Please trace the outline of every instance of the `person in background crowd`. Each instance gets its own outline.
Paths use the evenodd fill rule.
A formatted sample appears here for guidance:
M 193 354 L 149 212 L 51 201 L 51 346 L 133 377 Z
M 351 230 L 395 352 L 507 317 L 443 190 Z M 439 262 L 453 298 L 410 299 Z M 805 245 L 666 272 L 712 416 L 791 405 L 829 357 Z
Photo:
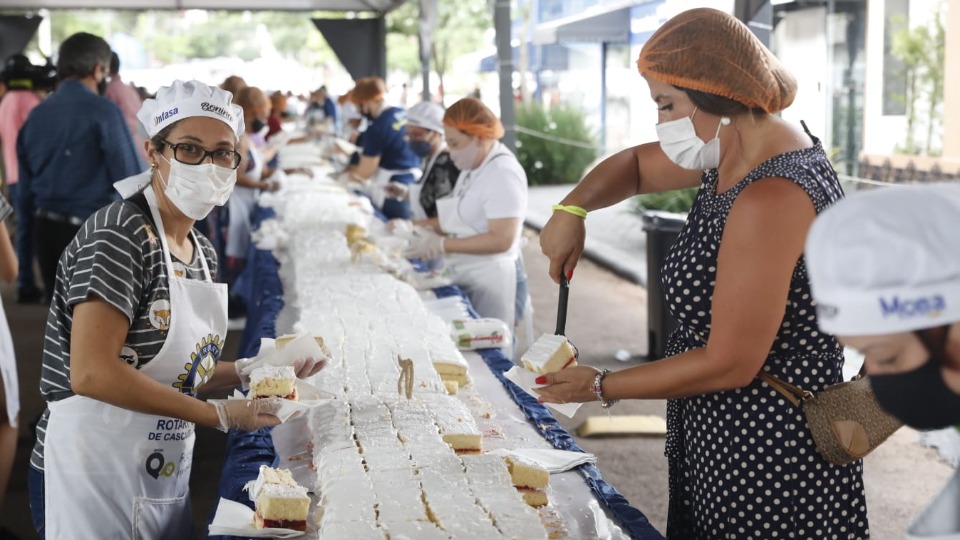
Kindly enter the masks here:
M 819 139 L 774 115 L 791 104 L 798 88 L 795 79 L 741 21 L 722 11 L 702 7 L 682 12 L 662 25 L 643 46 L 637 64 L 658 110 L 657 142 L 626 149 L 602 161 L 557 205 L 540 238 L 543 252 L 550 258 L 550 277 L 570 279 L 584 246 L 586 212 L 609 206 L 634 195 L 700 186 L 684 227 L 666 259 L 661 274 L 669 308 L 680 324 L 667 343 L 666 358 L 610 373 L 581 364 L 539 378 L 541 400 L 555 403 L 597 401 L 606 406 L 619 399 L 668 399 L 666 453 L 668 457 L 670 495 L 667 536 L 671 538 L 782 538 L 861 539 L 869 537 L 861 460 L 847 465 L 831 465 L 817 451 L 803 412 L 756 376 L 760 370 L 814 392 L 841 381 L 844 348 L 831 336 L 820 332 L 803 257 L 804 239 L 815 216 L 844 195 Z
M 238 169 L 236 187 L 229 198 L 228 211 L 229 218 L 225 250 L 227 260 L 226 283 L 231 286 L 230 307 L 231 321 L 241 321 L 245 310 L 240 297 L 235 294 L 232 288 L 237 278 L 245 267 L 251 239 L 252 215 L 261 191 L 276 191 L 279 187 L 277 182 L 266 179 L 263 173 L 266 162 L 273 157 L 275 149 L 267 156 L 261 151 L 262 143 L 255 142 L 254 137 L 265 129 L 270 109 L 270 101 L 260 89 L 255 87 L 243 87 L 233 99 L 234 103 L 240 106 L 243 112 L 244 130 L 240 137 L 237 150 L 243 158 Z M 235 322 L 234 330 L 239 328 L 240 322 Z
M 424 172 L 420 179 L 408 187 L 401 183 L 389 183 L 385 189 L 387 197 L 400 199 L 404 198 L 410 201 L 411 209 L 411 219 L 418 223 L 437 216 L 436 201 L 452 192 L 460 172 L 454 164 L 445 143 L 443 121 L 444 109 L 439 105 L 429 102 L 421 102 L 411 108 L 408 112 L 407 134 L 411 150 L 422 159 L 421 168 Z
M 19 392 L 18 375 L 13 342 L 2 303 L 0 303 L 0 511 L 4 511 L 5 496 L 14 462 L 18 436 Z M 0 196 L 0 280 L 9 284 L 16 279 L 18 265 L 16 256 L 5 221 L 13 212 L 11 205 Z M 12 533 L 0 526 L 0 538 L 17 539 Z
M 275 134 L 282 132 L 282 128 L 283 116 L 286 110 L 287 104 L 287 97 L 282 91 L 274 91 L 270 96 L 271 108 L 267 123 L 268 129 L 266 136 L 268 140 Z
M 227 400 L 212 402 L 197 399 L 198 393 L 250 382 L 243 374 L 265 359 L 220 361 L 227 322 L 225 285 L 212 282 L 218 261 L 209 241 L 194 230 L 193 223 L 229 197 L 242 156 L 235 150 L 244 125 L 240 108 L 231 104 L 230 94 L 196 81 L 176 82 L 157 91 L 157 100 L 146 100 L 138 116 L 149 136 L 149 170 L 116 184 L 127 198 L 102 208 L 87 220 L 61 259 L 46 332 L 41 392 L 48 404 L 40 423 L 28 478 L 33 519 L 40 538 L 65 539 L 120 538 L 180 539 L 193 537 L 189 485 L 196 426 L 253 430 L 277 424 L 275 400 Z M 310 376 L 324 366 L 322 359 L 304 358 L 291 363 L 300 377 Z
M 329 95 L 326 86 L 322 86 L 310 95 L 310 100 L 305 113 L 310 131 L 336 132 L 338 126 L 337 109 L 336 103 Z
M 35 88 L 36 69 L 24 55 L 14 55 L 8 60 L 0 78 L 9 90 L 0 103 L 0 138 L 4 169 L 4 180 L 9 190 L 10 200 L 19 219 L 15 231 L 15 243 L 19 267 L 17 275 L 17 295 L 16 299 L 18 303 L 32 303 L 41 301 L 41 292 L 35 281 L 33 264 L 34 258 L 34 250 L 32 228 L 33 220 L 21 218 L 25 214 L 20 194 L 19 171 L 16 148 L 18 135 L 29 114 L 42 100 Z
M 141 106 L 142 101 L 137 90 L 123 81 L 119 73 L 120 65 L 119 57 L 115 51 L 111 53 L 109 82 L 103 95 L 119 107 L 127 123 L 135 147 L 141 150 L 141 156 L 145 161 L 146 155 L 143 145 L 144 138 L 141 134 L 141 128 L 136 116 Z
M 236 100 L 240 90 L 248 86 L 246 82 L 242 77 L 235 75 L 228 76 L 220 85 L 220 88 L 229 92 L 232 94 L 234 100 Z
M 921 430 L 960 427 L 960 256 L 960 236 L 956 233 L 960 217 L 960 184 L 941 184 L 880 189 L 854 195 L 825 211 L 814 221 L 807 239 L 805 254 L 821 331 L 837 335 L 840 342 L 861 352 L 875 396 L 882 407 L 907 425 Z M 934 502 L 910 527 L 910 538 L 960 539 L 960 474 L 959 470 Z
M 84 221 L 97 210 L 116 198 L 111 184 L 145 169 L 122 114 L 115 104 L 101 97 L 106 88 L 111 50 L 103 38 L 82 32 L 68 37 L 59 48 L 57 71 L 61 81 L 56 91 L 33 109 L 20 131 L 17 144 L 21 205 L 20 220 L 33 229 L 36 253 L 44 286 L 48 295 L 53 291 L 58 261 L 63 250 L 76 234 Z
M 407 112 L 401 108 L 387 106 L 384 100 L 386 91 L 383 80 L 374 76 L 359 80 L 351 93 L 351 99 L 370 124 L 363 133 L 362 148 L 358 162 L 347 169 L 347 175 L 352 182 L 364 185 L 363 190 L 373 204 L 388 219 L 397 218 L 410 219 L 410 203 L 406 200 L 386 198 L 385 188 L 389 182 L 401 183 L 407 186 L 417 180 L 421 173 L 418 167 L 421 160 L 409 147 L 406 141 Z
M 451 160 L 461 172 L 452 194 L 436 200 L 437 218 L 430 221 L 442 235 L 425 230 L 412 241 L 407 256 L 430 260 L 446 254 L 445 263 L 454 282 L 462 288 L 481 317 L 498 318 L 513 328 L 516 320 L 516 299 L 522 227 L 527 208 L 528 186 L 526 174 L 516 157 L 498 140 L 504 136 L 504 129 L 499 119 L 481 102 L 473 98 L 462 98 L 445 112 L 443 123 Z

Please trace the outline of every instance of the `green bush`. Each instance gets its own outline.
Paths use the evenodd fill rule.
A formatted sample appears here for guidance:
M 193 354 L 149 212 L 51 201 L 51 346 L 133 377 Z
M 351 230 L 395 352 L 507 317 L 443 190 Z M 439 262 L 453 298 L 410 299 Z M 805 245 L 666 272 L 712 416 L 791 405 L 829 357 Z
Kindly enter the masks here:
M 519 105 L 516 112 L 519 129 L 517 135 L 517 156 L 527 175 L 530 185 L 541 185 L 574 183 L 580 180 L 585 170 L 597 157 L 597 147 L 596 138 L 587 126 L 583 111 L 562 105 L 547 109 L 538 102 Z
M 633 200 L 633 211 L 638 214 L 642 214 L 647 210 L 655 210 L 678 213 L 687 213 L 691 208 L 699 188 L 688 188 L 683 189 L 637 196 Z

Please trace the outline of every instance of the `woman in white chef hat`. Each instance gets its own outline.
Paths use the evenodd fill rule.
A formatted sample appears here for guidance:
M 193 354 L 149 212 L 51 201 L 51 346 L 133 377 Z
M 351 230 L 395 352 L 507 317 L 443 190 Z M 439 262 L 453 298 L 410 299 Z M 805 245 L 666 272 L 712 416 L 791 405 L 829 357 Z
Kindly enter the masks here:
M 260 359 L 219 362 L 227 325 L 226 285 L 213 283 L 217 262 L 211 242 L 192 229 L 195 222 L 226 202 L 236 181 L 238 139 L 244 128 L 242 110 L 231 103 L 231 93 L 194 81 L 177 81 L 144 103 L 137 116 L 151 139 L 145 143 L 150 170 L 116 184 L 126 198 L 103 208 L 89 218 L 61 257 L 47 326 L 40 389 L 48 405 L 40 421 L 29 477 L 33 518 L 41 537 L 60 539 L 123 538 L 180 539 L 193 537 L 188 488 L 196 426 L 253 430 L 277 424 L 277 400 L 207 402 L 196 398 L 198 390 L 237 385 Z M 294 366 L 301 378 L 321 369 L 324 362 L 301 358 Z
M 836 335 L 843 344 L 861 351 L 877 401 L 890 413 L 908 425 L 923 430 L 960 426 L 960 185 L 954 183 L 880 189 L 851 196 L 822 213 L 813 224 L 808 237 L 805 254 L 821 330 Z M 960 539 L 960 472 L 909 530 L 910 538 Z

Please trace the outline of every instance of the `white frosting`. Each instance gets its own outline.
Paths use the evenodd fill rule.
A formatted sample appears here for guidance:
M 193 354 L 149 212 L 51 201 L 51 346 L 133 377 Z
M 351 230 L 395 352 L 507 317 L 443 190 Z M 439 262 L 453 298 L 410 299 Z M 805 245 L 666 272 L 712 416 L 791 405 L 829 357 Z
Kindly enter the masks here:
M 250 379 L 251 385 L 257 382 L 274 379 L 296 381 L 296 374 L 293 366 L 275 366 L 269 365 L 267 366 L 261 366 L 252 370 L 250 374 Z

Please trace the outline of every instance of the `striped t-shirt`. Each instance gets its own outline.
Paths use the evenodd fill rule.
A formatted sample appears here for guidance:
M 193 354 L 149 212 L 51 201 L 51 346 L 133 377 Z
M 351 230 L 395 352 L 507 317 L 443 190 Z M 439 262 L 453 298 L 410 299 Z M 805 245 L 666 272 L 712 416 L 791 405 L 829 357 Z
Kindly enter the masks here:
M 167 272 L 160 241 L 143 194 L 138 193 L 130 199 L 113 203 L 98 211 L 89 218 L 61 256 L 46 329 L 40 386 L 41 394 L 48 403 L 74 396 L 70 383 L 70 348 L 73 307 L 95 295 L 124 313 L 131 323 L 119 360 L 139 368 L 153 359 L 163 345 L 170 316 L 170 301 Z M 49 407 L 43 414 L 37 428 L 37 440 L 30 465 L 42 471 L 45 431 L 49 416 Z M 205 279 L 197 249 L 189 266 L 173 258 L 174 272 L 182 272 L 190 279 Z M 209 240 L 197 232 L 198 239 L 212 275 L 216 276 L 217 266 L 216 254 Z M 192 396 L 195 389 L 187 384 L 177 389 Z

